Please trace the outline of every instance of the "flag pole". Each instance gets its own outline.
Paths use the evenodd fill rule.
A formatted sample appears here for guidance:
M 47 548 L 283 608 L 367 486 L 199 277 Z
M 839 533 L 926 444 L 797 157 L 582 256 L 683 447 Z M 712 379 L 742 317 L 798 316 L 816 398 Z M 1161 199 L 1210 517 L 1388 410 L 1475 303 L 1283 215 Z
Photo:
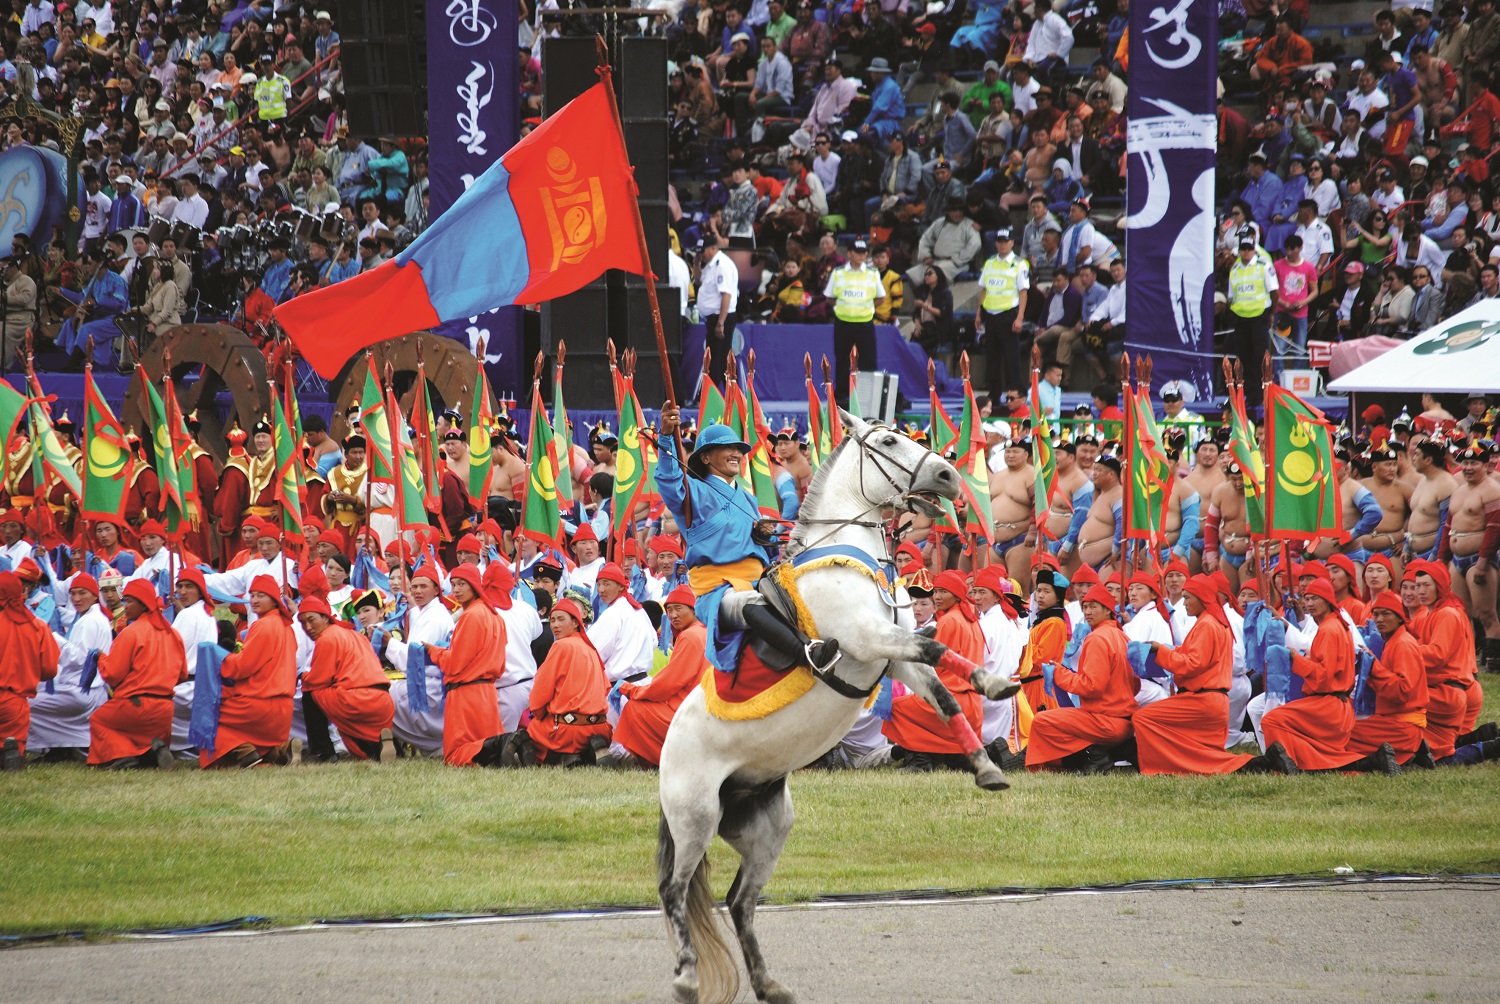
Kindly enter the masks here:
M 675 406 L 676 396 L 655 283 L 656 277 L 652 269 L 647 239 L 638 201 L 638 189 L 634 182 L 632 165 L 631 187 L 637 197 L 631 201 L 631 213 L 636 231 L 642 264 L 646 271 L 644 276 L 648 302 L 652 319 L 666 401 L 669 406 Z M 625 140 L 623 124 L 613 87 L 612 72 L 607 45 L 603 37 L 596 34 L 596 50 L 599 62 L 598 72 L 603 84 L 611 113 L 623 145 Z M 673 433 L 678 450 L 683 450 L 680 428 Z

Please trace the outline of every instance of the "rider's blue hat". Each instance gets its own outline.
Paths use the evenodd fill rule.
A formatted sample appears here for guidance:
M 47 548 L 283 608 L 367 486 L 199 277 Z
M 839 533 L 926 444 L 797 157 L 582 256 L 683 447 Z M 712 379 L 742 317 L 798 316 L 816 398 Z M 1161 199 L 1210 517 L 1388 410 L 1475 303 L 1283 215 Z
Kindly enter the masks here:
M 714 447 L 731 446 L 737 447 L 744 453 L 751 452 L 749 444 L 739 439 L 733 431 L 728 426 L 721 424 L 713 424 L 704 428 L 699 434 L 694 446 L 693 457 L 697 457 L 705 449 Z

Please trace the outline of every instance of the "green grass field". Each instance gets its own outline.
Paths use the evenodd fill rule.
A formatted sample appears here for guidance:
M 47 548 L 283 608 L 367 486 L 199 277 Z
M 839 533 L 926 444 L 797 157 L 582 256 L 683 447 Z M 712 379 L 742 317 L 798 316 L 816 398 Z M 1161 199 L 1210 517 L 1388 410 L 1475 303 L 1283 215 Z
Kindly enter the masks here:
M 35 767 L 0 779 L 0 933 L 112 930 L 193 924 L 255 914 L 275 921 L 655 903 L 656 775 L 592 770 L 452 770 L 434 762 L 403 762 L 389 768 L 351 764 L 216 773 L 102 773 L 78 767 Z M 911 776 L 889 771 L 797 774 L 791 782 L 799 819 L 767 895 L 782 902 L 830 894 L 913 889 L 1062 886 L 1154 879 L 1326 872 L 1333 867 L 1423 873 L 1500 872 L 1500 764 L 1387 777 L 1357 776 L 1169 778 L 1012 775 L 1012 790 L 988 795 L 959 773 Z M 714 850 L 715 885 L 722 893 L 732 877 L 733 853 L 720 844 Z

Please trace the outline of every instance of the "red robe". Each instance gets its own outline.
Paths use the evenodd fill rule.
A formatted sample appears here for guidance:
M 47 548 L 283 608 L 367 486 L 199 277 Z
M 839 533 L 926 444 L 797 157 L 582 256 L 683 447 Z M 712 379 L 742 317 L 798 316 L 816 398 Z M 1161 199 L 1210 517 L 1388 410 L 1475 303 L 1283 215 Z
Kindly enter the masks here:
M 882 732 L 893 744 L 914 752 L 965 755 L 949 727 L 929 704 L 916 694 L 906 694 L 892 700 L 891 719 L 882 726 Z M 938 615 L 934 639 L 976 665 L 983 665 L 985 646 L 983 633 L 977 622 L 969 620 L 960 606 L 954 606 Z M 965 674 L 940 666 L 936 670 L 938 677 L 958 701 L 964 718 L 977 736 L 983 730 L 983 699 Z
M 1456 740 L 1469 716 L 1469 689 L 1476 676 L 1475 640 L 1469 616 L 1461 607 L 1440 601 L 1427 615 L 1419 630 L 1413 629 L 1421 644 L 1428 692 L 1425 737 L 1435 759 L 1453 755 Z
M 1398 762 L 1404 763 L 1412 757 L 1423 740 L 1427 718 L 1428 690 L 1420 643 L 1402 625 L 1385 643 L 1381 657 L 1374 662 L 1367 682 L 1376 695 L 1376 711 L 1369 717 L 1355 722 L 1347 749 L 1363 756 L 1372 753 L 1383 743 L 1389 743 L 1396 751 Z
M 582 752 L 592 736 L 611 737 L 611 727 L 605 719 L 609 686 L 602 661 L 584 633 L 580 632 L 555 642 L 536 674 L 529 700 L 532 719 L 526 730 L 542 755 L 549 751 L 565 754 Z M 591 724 L 581 720 L 570 724 L 560 719 L 570 713 L 581 718 L 596 716 L 601 720 Z
M 428 648 L 429 657 L 442 669 L 445 688 L 443 736 L 444 761 L 453 766 L 470 766 L 486 740 L 501 734 L 498 700 L 494 683 L 502 677 L 505 668 L 506 628 L 498 613 L 482 600 L 476 599 L 468 604 L 458 618 L 448 649 Z
M 274 611 L 252 623 L 240 650 L 225 658 L 221 671 L 224 687 L 220 709 L 219 726 L 213 751 L 200 751 L 200 766 L 206 768 L 241 745 L 252 745 L 261 756 L 289 741 L 296 681 L 296 637 L 288 615 Z
M 218 485 L 212 510 L 218 517 L 217 525 L 222 549 L 219 567 L 228 569 L 233 567 L 229 562 L 246 549 L 241 539 L 240 531 L 244 518 L 244 512 L 249 500 L 249 482 L 244 472 L 234 467 L 225 467 Z
M 193 472 L 200 503 L 199 525 L 195 530 L 186 526 L 183 530 L 183 545 L 200 557 L 205 562 L 214 562 L 211 540 L 213 535 L 211 519 L 215 512 L 214 506 L 219 478 L 211 457 L 206 453 L 198 453 L 193 459 Z M 221 562 L 215 562 L 216 567 L 223 567 Z
M 35 696 L 40 683 L 56 676 L 60 655 L 60 649 L 52 633 L 39 619 L 23 608 L 19 610 L 0 609 L 0 739 L 15 738 L 23 756 L 30 727 L 30 698 Z
M 99 675 L 111 688 L 111 698 L 90 716 L 90 743 L 88 764 L 99 765 L 148 752 L 154 739 L 171 740 L 174 688 L 188 678 L 183 638 L 158 614 L 145 614 L 126 626 L 113 641 L 110 651 L 99 659 Z
M 144 519 L 160 517 L 161 512 L 161 489 L 158 476 L 154 470 L 144 465 L 144 461 L 137 455 L 138 472 L 126 494 L 124 513 L 127 523 L 133 528 L 138 527 Z
M 1139 754 L 1139 766 L 1142 774 L 1222 774 L 1236 771 L 1253 757 L 1226 752 L 1229 706 L 1227 693 L 1233 678 L 1233 635 L 1226 623 L 1206 612 L 1199 615 L 1180 646 L 1175 649 L 1160 648 L 1155 659 L 1160 666 L 1173 674 L 1178 693 L 1137 710 L 1132 718 Z
M 324 631 L 315 644 L 309 668 L 302 681 L 303 695 L 311 697 L 344 737 L 378 743 L 382 730 L 392 728 L 394 705 L 389 692 L 390 685 L 368 639 L 363 635 L 336 622 Z M 354 758 L 367 758 L 359 743 L 350 742 L 345 745 Z
M 1266 745 L 1281 741 L 1294 764 L 1303 770 L 1324 770 L 1341 768 L 1359 759 L 1361 755 L 1349 753 L 1347 747 L 1355 719 L 1348 694 L 1355 680 L 1354 651 L 1348 627 L 1335 610 L 1320 622 L 1307 657 L 1292 652 L 1292 669 L 1304 679 L 1303 697 L 1273 709 L 1265 715 L 1262 725 Z
M 645 684 L 621 683 L 620 690 L 629 700 L 622 710 L 613 732 L 613 738 L 642 761 L 655 765 L 660 763 L 661 748 L 676 710 L 700 682 L 709 664 L 705 656 L 706 628 L 696 621 L 677 636 L 669 661 L 656 676 Z
M 1125 742 L 1132 735 L 1131 718 L 1136 710 L 1135 694 L 1139 684 L 1128 662 L 1128 641 L 1117 621 L 1107 620 L 1089 633 L 1082 643 L 1076 673 L 1059 663 L 1054 670 L 1054 682 L 1061 689 L 1078 697 L 1080 706 L 1076 708 L 1053 708 L 1040 713 L 1033 719 L 1027 750 L 1027 768 L 1033 770 L 1041 769 L 1091 745 L 1115 746 Z

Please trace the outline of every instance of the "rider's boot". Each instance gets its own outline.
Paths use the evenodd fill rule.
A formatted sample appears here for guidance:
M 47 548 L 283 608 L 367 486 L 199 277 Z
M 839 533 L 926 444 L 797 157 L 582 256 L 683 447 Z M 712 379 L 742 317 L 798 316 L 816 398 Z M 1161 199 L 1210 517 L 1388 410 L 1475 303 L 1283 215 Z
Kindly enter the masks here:
M 775 649 L 798 661 L 808 661 L 814 669 L 825 670 L 837 660 L 839 652 L 837 640 L 806 639 L 801 633 L 788 624 L 768 605 L 762 602 L 750 602 L 743 607 L 742 615 L 748 627 Z

